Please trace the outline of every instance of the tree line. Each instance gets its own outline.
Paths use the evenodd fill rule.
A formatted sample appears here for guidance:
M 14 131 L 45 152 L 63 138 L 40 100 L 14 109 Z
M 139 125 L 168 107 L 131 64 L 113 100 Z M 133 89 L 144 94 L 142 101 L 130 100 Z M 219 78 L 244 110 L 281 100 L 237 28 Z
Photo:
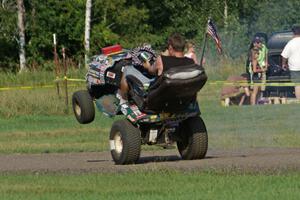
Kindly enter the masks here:
M 217 25 L 226 57 L 235 58 L 241 56 L 246 52 L 250 39 L 255 32 L 263 32 L 270 33 L 274 31 L 287 30 L 294 24 L 300 22 L 300 1 L 296 0 L 154 0 L 150 1 L 146 0 L 67 0 L 63 1 L 57 0 L 0 0 L 0 71 L 19 71 L 23 61 L 26 68 L 52 69 L 53 51 L 53 34 L 56 34 L 58 50 L 59 55 L 62 47 L 66 49 L 67 56 L 77 64 L 84 65 L 84 55 L 88 52 L 88 56 L 99 54 L 102 47 L 118 43 L 127 48 L 131 48 L 143 43 L 150 43 L 157 49 L 162 49 L 169 34 L 173 32 L 180 32 L 188 39 L 193 40 L 200 48 L 206 29 L 207 18 L 211 17 Z M 91 1 L 90 23 L 90 37 L 87 44 L 85 28 L 87 1 Z M 26 64 L 19 55 L 23 52 L 26 57 Z

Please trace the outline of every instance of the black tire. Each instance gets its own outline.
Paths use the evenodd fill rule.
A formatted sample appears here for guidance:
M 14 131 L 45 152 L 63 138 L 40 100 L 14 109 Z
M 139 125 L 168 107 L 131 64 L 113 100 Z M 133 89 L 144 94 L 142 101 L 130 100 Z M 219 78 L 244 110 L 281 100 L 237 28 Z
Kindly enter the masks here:
M 112 157 L 115 163 L 120 165 L 127 164 L 132 164 L 137 162 L 140 156 L 141 148 L 141 140 L 140 131 L 129 122 L 126 120 L 119 120 L 115 122 L 114 122 L 111 129 L 110 136 L 110 148 Z
M 72 97 L 72 103 L 73 111 L 78 122 L 82 124 L 86 124 L 91 122 L 94 120 L 95 116 L 95 110 L 93 100 L 88 91 L 84 90 L 80 90 L 80 91 L 75 92 Z
M 179 128 L 179 132 L 181 140 L 177 142 L 178 151 L 183 159 L 187 160 L 200 159 L 204 158 L 207 152 L 208 146 L 208 137 L 206 127 L 201 117 L 199 116 L 195 116 L 197 117 L 193 117 L 189 118 L 182 122 Z

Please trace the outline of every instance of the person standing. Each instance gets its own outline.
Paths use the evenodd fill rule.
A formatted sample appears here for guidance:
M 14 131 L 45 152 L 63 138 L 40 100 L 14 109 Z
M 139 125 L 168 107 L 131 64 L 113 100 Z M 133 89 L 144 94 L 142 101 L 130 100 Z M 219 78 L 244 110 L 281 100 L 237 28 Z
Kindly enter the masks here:
M 266 81 L 266 74 L 265 74 L 267 69 L 268 63 L 267 53 L 268 51 L 266 47 L 262 42 L 261 38 L 257 37 L 253 39 L 253 45 L 251 49 L 250 62 L 249 70 L 251 82 L 264 84 Z M 251 105 L 255 105 L 256 103 L 258 93 L 262 90 L 264 90 L 265 85 L 259 86 L 254 84 L 250 99 Z
M 266 77 L 266 73 L 268 66 L 268 49 L 264 43 L 263 43 L 262 39 L 259 39 L 262 41 L 259 44 L 259 54 L 257 60 L 259 68 L 260 66 L 261 72 L 261 78 L 262 82 L 261 91 L 265 91 Z
M 300 83 L 300 25 L 298 25 L 292 27 L 292 32 L 293 30 L 294 35 L 293 39 L 288 42 L 284 48 L 281 54 L 282 58 L 282 67 L 285 69 L 289 68 L 288 69 L 290 70 L 291 80 L 294 83 Z M 296 85 L 295 88 L 295 95 L 298 101 L 299 99 L 300 101 L 300 85 Z

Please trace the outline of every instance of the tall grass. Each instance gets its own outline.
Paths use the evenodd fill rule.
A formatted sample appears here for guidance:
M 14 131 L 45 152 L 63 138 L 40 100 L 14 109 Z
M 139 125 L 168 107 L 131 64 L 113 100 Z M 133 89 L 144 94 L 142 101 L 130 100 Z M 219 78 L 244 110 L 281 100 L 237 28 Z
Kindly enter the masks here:
M 242 57 L 236 59 L 226 58 L 225 57 L 221 59 L 219 58 L 215 58 L 215 61 L 212 57 L 209 62 L 204 66 L 209 80 L 213 80 L 214 81 L 218 80 L 219 81 L 226 80 L 228 76 L 233 75 L 239 75 L 243 73 L 245 73 L 245 59 Z
M 65 105 L 65 98 L 64 83 L 60 82 L 60 96 L 58 96 L 54 80 L 56 78 L 54 73 L 50 71 L 33 71 L 19 74 L 7 73 L 0 73 L 0 117 L 14 117 L 20 115 L 30 115 L 34 114 L 41 115 L 50 115 L 55 114 L 60 115 L 69 113 L 66 111 L 71 109 L 70 104 L 67 108 Z M 205 67 L 210 81 L 219 80 L 225 80 L 229 74 L 240 74 L 243 69 L 241 62 L 227 59 L 223 59 L 218 63 L 209 65 Z M 85 82 L 69 82 L 69 86 L 68 90 L 69 94 L 68 98 L 70 102 L 71 98 L 73 92 L 80 89 L 85 89 Z M 84 79 L 86 71 L 85 69 L 78 70 L 72 69 L 68 71 L 67 77 L 74 78 Z M 210 89 L 216 92 L 206 97 L 213 99 L 217 102 L 219 97 L 219 91 L 222 85 L 217 85 Z M 20 89 L 16 86 L 35 86 L 31 89 Z M 11 88 L 8 90 L 1 90 L 1 88 L 5 88 L 7 87 Z M 62 78 L 63 74 L 59 77 Z M 209 85 L 209 81 L 207 85 Z
M 0 117 L 11 118 L 20 115 L 52 115 L 54 114 L 59 115 L 68 114 L 67 110 L 71 110 L 70 102 L 71 102 L 72 93 L 76 90 L 85 89 L 85 82 L 68 82 L 68 95 L 69 107 L 66 106 L 65 91 L 64 82 L 59 82 L 59 95 L 57 92 L 56 82 L 53 81 L 56 79 L 55 73 L 48 71 L 33 71 L 31 72 L 26 72 L 17 74 L 11 73 L 0 73 Z M 66 77 L 72 78 L 83 79 L 86 72 L 85 70 L 69 70 Z M 62 74 L 57 78 L 64 78 Z M 19 88 L 21 87 L 27 87 L 25 88 Z
M 20 73 L 4 72 L 0 72 L 0 89 L 1 87 L 12 86 L 10 87 L 17 86 L 22 86 L 39 85 L 43 85 L 55 83 L 53 82 L 56 78 L 56 74 L 54 72 L 50 71 L 28 71 L 26 72 Z M 78 78 L 79 78 L 83 79 L 86 72 L 86 70 L 84 69 L 69 69 L 67 73 L 67 77 Z M 59 78 L 63 78 L 65 73 L 61 72 L 58 75 Z
M 71 101 L 72 93 L 76 90 L 86 88 L 83 86 L 79 86 L 75 87 L 69 87 L 69 91 L 68 100 L 70 105 L 66 106 L 66 101 L 64 96 L 65 94 L 62 86 L 59 97 L 57 93 L 55 87 L 51 88 L 41 88 L 25 90 L 17 90 L 1 91 L 0 94 L 1 95 L 0 100 L 0 116 L 5 118 L 9 118 L 14 117 L 21 115 L 61 115 L 71 113 L 67 110 L 71 111 Z

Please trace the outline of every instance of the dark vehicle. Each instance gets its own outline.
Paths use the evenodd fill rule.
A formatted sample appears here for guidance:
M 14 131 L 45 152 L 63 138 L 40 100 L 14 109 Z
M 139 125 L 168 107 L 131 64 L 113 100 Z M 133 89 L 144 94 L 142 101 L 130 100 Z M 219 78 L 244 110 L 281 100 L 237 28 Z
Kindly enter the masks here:
M 269 66 L 267 73 L 267 82 L 270 83 L 289 83 L 290 81 L 290 75 L 289 70 L 286 70 L 282 69 L 281 64 L 282 66 L 282 60 L 281 53 L 288 41 L 292 39 L 293 35 L 293 31 L 283 31 L 281 32 L 276 32 L 271 35 L 267 43 L 267 46 L 269 50 L 268 54 Z M 265 91 L 264 92 L 264 96 L 267 97 L 280 97 L 295 98 L 295 96 L 294 87 L 290 86 L 267 86 Z
M 266 33 L 256 33 L 253 38 L 258 37 L 263 39 L 268 49 L 268 60 L 269 64 L 268 69 L 266 73 L 267 79 L 267 83 L 290 83 L 290 75 L 289 70 L 284 70 L 281 66 L 282 60 L 281 53 L 288 41 L 292 39 L 293 35 L 292 31 L 283 31 L 279 32 L 273 32 L 269 38 Z M 294 87 L 290 86 L 272 86 L 268 85 L 263 93 L 263 97 L 276 97 L 295 98 Z M 247 71 L 248 73 L 249 57 L 246 64 Z M 251 48 L 251 43 L 250 48 Z
M 205 85 L 207 78 L 206 73 L 202 67 L 198 65 L 191 65 L 168 70 L 161 76 L 156 79 L 149 85 L 144 85 L 134 77 L 126 77 L 129 87 L 128 103 L 121 104 L 118 95 L 118 91 L 123 70 L 130 65 L 140 69 L 140 64 L 139 59 L 145 58 L 152 62 L 156 59 L 155 52 L 150 48 L 140 48 L 130 52 L 122 50 L 120 46 L 113 46 L 103 50 L 104 54 L 94 57 L 86 77 L 87 83 L 87 90 L 83 90 L 75 92 L 72 99 L 74 114 L 79 123 L 85 124 L 93 121 L 95 116 L 94 102 L 100 111 L 110 117 L 122 114 L 126 118 L 114 122 L 110 132 L 109 141 L 112 158 L 116 164 L 129 164 L 137 162 L 140 156 L 141 148 L 141 144 L 155 145 L 159 145 L 166 148 L 176 142 L 178 150 L 182 158 L 187 160 L 204 158 L 206 154 L 208 146 L 208 139 L 206 127 L 200 115 L 200 111 L 196 98 L 197 92 Z

